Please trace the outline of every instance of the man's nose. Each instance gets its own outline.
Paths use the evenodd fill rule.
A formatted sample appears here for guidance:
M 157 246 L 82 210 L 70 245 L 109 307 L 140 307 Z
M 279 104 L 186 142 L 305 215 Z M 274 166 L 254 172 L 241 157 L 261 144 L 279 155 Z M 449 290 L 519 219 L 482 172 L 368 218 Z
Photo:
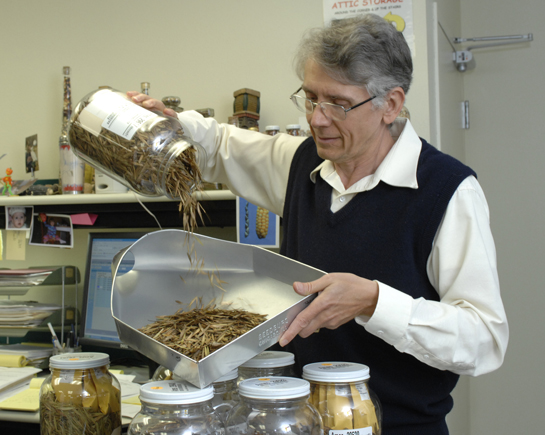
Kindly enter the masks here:
M 318 104 L 314 109 L 312 114 L 309 115 L 310 119 L 308 119 L 309 124 L 315 127 L 328 126 L 331 122 L 331 121 L 325 114 L 325 113 L 320 104 Z

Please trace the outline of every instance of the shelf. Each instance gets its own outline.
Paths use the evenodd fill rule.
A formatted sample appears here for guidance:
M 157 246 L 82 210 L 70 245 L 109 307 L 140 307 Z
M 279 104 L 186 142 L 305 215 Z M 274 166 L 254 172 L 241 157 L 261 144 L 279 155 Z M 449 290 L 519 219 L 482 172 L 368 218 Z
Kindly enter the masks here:
M 43 205 L 52 206 L 65 205 L 102 204 L 139 203 L 139 200 L 144 203 L 153 202 L 168 202 L 177 203 L 177 200 L 172 200 L 164 196 L 158 197 L 150 197 L 141 195 L 131 192 L 125 193 L 99 194 L 63 195 L 36 195 L 14 196 L 8 197 L 4 196 L 0 196 L 0 206 L 38 206 Z M 237 197 L 228 190 L 205 190 L 207 191 L 197 192 L 193 195 L 200 201 L 216 201 L 233 200 Z
M 162 227 L 183 227 L 182 218 L 178 209 L 179 200 L 171 200 L 165 197 L 148 197 L 129 192 L 117 194 L 48 195 L 9 197 L 0 197 L 0 228 L 5 228 L 5 210 L 3 206 L 34 206 L 34 213 L 44 213 L 69 215 L 83 213 L 91 213 L 99 215 L 92 228 L 149 228 L 157 226 L 157 221 L 140 205 L 139 200 L 156 216 Z M 236 207 L 235 202 L 236 196 L 228 190 L 207 190 L 195 193 L 205 212 L 205 221 L 203 226 L 214 226 L 223 227 L 236 225 Z M 74 225 L 74 229 L 91 227 Z

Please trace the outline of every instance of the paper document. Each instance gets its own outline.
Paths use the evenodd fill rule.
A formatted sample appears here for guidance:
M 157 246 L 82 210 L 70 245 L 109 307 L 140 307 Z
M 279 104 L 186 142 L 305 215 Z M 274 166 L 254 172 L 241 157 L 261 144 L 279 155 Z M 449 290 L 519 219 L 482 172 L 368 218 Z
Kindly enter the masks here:
M 45 378 L 35 378 L 30 381 L 29 387 L 0 402 L 0 409 L 8 410 L 21 411 L 36 412 L 39 410 L 40 394 L 40 388 Z
M 29 367 L 14 368 L 0 367 L 0 393 L 4 390 L 22 383 L 29 380 L 42 370 L 37 368 Z

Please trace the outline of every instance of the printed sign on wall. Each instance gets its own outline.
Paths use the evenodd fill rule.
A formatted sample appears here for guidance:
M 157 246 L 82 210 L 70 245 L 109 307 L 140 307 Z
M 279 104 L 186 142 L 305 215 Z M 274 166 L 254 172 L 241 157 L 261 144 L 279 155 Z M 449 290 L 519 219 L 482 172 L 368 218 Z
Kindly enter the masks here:
M 355 0 L 343 1 L 323 0 L 323 4 L 324 24 L 328 24 L 331 20 L 338 19 L 344 19 L 363 14 L 373 13 L 382 17 L 396 27 L 398 31 L 402 32 L 414 57 L 415 51 L 414 38 L 413 19 L 412 0 Z

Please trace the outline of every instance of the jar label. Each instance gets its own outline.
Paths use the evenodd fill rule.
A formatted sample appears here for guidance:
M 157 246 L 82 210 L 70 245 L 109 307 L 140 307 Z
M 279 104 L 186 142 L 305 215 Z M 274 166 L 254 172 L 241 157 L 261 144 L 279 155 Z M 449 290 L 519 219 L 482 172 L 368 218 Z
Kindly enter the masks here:
M 351 429 L 341 430 L 331 430 L 329 431 L 329 435 L 372 435 L 372 427 L 368 427 L 364 428 Z
M 116 93 L 110 92 L 99 92 L 91 102 L 82 111 L 79 118 L 82 127 L 94 134 L 98 136 L 100 129 L 98 124 L 100 121 L 100 127 L 104 128 L 130 141 L 140 126 L 149 119 L 158 116 L 154 113 L 143 108 L 129 101 Z
M 356 384 L 355 387 L 358 392 L 359 392 L 361 400 L 363 401 L 366 400 L 371 400 L 368 390 L 365 384 Z

